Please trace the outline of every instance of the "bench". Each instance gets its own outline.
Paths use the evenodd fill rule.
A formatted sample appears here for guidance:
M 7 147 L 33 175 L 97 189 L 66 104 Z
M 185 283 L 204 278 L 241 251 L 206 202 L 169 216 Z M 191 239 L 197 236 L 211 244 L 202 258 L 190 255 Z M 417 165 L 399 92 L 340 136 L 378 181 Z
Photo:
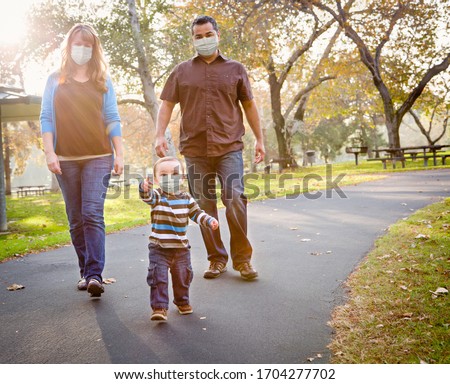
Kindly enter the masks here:
M 376 157 L 374 158 L 370 158 L 366 160 L 369 161 L 381 161 L 383 165 L 383 169 L 386 169 L 386 164 L 388 161 L 392 161 L 393 168 L 395 169 L 396 168 L 396 164 L 399 160 L 402 164 L 402 168 L 405 168 L 405 158 L 403 157 Z
M 417 155 L 413 158 L 413 162 L 414 161 L 418 159 L 423 159 L 424 161 L 424 166 L 428 167 L 428 161 L 429 159 L 433 159 L 436 157 L 432 155 Z M 436 165 L 435 163 L 434 165 Z
M 45 192 L 50 191 L 50 187 L 49 189 L 46 185 L 39 185 L 37 186 L 18 186 L 16 190 L 17 196 L 18 197 L 36 196 L 40 196 L 45 194 Z

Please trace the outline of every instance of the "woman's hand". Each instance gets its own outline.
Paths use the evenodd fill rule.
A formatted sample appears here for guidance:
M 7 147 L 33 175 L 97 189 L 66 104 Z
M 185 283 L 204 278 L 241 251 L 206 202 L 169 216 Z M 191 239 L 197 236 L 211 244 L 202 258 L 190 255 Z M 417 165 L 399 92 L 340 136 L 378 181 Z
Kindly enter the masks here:
M 118 156 L 116 155 L 114 159 L 114 174 L 116 175 L 120 175 L 123 173 L 124 165 L 124 161 L 123 156 Z
M 55 152 L 49 152 L 47 153 L 46 154 L 46 160 L 48 169 L 52 172 L 52 173 L 61 175 L 62 173 L 59 160 L 58 157 Z

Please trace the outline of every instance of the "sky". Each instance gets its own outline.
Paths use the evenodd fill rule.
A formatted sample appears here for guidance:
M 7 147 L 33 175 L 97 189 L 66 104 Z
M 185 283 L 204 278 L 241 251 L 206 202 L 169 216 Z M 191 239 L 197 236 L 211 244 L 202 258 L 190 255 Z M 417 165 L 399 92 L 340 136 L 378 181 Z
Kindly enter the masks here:
M 25 14 L 31 4 L 38 0 L 0 0 L 0 44 L 11 42 L 12 43 L 20 41 L 24 36 L 26 31 Z

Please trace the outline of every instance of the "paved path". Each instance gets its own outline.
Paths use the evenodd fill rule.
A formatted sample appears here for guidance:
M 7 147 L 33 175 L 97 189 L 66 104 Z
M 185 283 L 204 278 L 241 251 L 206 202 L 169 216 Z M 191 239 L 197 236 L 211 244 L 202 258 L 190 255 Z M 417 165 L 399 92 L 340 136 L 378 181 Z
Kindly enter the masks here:
M 305 363 L 307 358 L 322 354 L 314 363 L 325 363 L 329 361 L 327 346 L 331 338 L 331 330 L 327 325 L 332 309 L 343 300 L 342 282 L 372 247 L 375 240 L 391 224 L 424 206 L 450 196 L 450 169 L 394 174 L 383 180 L 342 188 L 348 198 L 341 198 L 334 192 L 332 198 L 305 199 L 304 195 L 294 200 L 278 199 L 251 203 L 249 207 L 249 234 L 254 247 L 254 264 L 261 276 L 257 281 L 245 282 L 231 269 L 217 280 L 204 280 L 201 275 L 207 264 L 198 226 L 192 225 L 189 230 L 192 246 L 193 267 L 196 274 L 191 288 L 191 298 L 195 313 L 188 316 L 179 316 L 172 304 L 167 324 L 149 322 L 148 288 L 146 284 L 148 227 L 141 227 L 107 236 L 107 264 L 104 276 L 117 278 L 117 282 L 106 287 L 106 292 L 101 299 L 92 299 L 84 292 L 76 291 L 77 271 L 75 257 L 71 246 L 0 264 L 0 363 Z M 22 284 L 27 288 L 9 293 L 5 288 L 12 283 Z

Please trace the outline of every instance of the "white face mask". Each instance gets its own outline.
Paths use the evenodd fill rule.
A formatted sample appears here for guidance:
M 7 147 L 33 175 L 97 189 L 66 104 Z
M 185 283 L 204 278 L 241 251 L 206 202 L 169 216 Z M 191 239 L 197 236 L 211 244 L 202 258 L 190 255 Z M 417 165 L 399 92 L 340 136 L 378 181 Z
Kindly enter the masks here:
M 214 54 L 218 47 L 218 41 L 219 43 L 218 36 L 216 35 L 210 37 L 194 40 L 193 44 L 195 48 L 199 55 L 206 56 L 210 56 Z
M 172 194 L 176 194 L 180 192 L 183 179 L 182 175 L 165 175 L 161 176 L 159 184 L 161 188 L 164 192 Z
M 72 45 L 71 52 L 71 57 L 75 63 L 81 66 L 89 62 L 92 57 L 92 47 L 87 47 L 79 45 Z

